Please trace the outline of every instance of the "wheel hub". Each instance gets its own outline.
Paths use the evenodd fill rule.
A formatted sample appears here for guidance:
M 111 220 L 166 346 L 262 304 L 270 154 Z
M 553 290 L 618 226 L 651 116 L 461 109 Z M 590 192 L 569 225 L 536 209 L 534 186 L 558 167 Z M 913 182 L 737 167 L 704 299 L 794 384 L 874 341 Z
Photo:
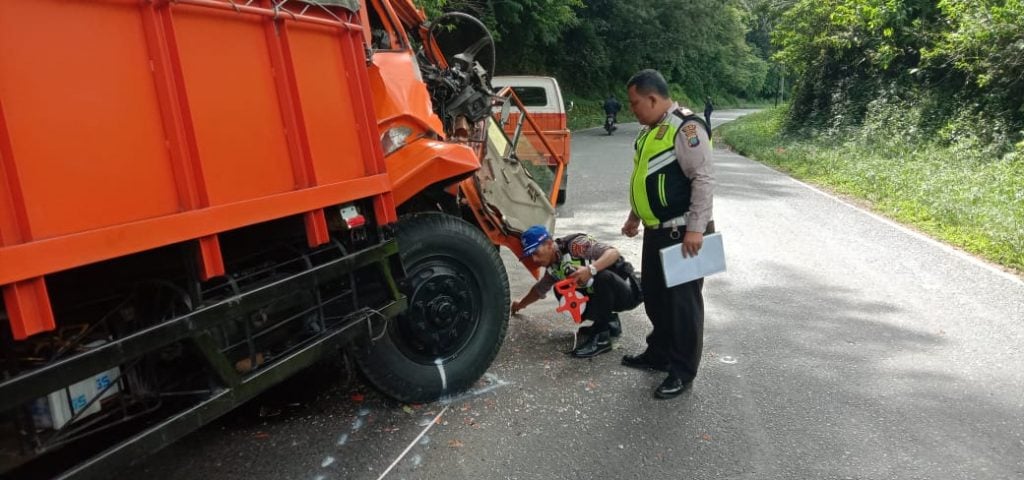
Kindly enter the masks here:
M 458 353 L 472 336 L 479 316 L 479 301 L 472 293 L 472 287 L 465 275 L 448 265 L 434 264 L 417 269 L 410 277 L 412 285 L 410 300 L 411 308 L 398 321 L 399 342 L 416 360 L 426 364 L 434 364 L 438 358 L 447 359 Z

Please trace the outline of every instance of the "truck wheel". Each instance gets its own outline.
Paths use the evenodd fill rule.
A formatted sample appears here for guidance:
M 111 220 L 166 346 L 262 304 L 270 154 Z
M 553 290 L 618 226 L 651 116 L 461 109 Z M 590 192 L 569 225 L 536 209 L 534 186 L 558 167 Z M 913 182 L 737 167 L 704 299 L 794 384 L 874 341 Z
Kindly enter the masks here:
M 389 323 L 385 335 L 357 357 L 361 369 L 372 384 L 385 393 L 401 401 L 410 402 L 431 401 L 469 388 L 487 369 L 497 354 L 506 334 L 510 309 L 508 277 L 497 250 L 477 227 L 450 215 L 429 212 L 404 217 L 399 221 L 397 238 L 401 256 L 407 275 L 401 288 L 409 301 L 409 309 Z

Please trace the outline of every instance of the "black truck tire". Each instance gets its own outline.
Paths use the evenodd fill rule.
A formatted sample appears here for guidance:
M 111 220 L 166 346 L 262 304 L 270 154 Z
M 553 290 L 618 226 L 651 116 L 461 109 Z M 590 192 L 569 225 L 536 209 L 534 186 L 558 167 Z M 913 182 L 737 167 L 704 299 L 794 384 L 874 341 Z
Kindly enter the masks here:
M 483 375 L 498 353 L 507 331 L 510 307 L 508 277 L 497 249 L 478 228 L 454 216 L 438 213 L 422 213 L 402 217 L 398 224 L 397 238 L 401 258 L 407 275 L 400 288 L 409 299 L 409 310 L 389 322 L 386 331 L 368 348 L 357 355 L 357 363 L 370 382 L 385 394 L 405 402 L 421 402 L 432 401 L 468 389 Z

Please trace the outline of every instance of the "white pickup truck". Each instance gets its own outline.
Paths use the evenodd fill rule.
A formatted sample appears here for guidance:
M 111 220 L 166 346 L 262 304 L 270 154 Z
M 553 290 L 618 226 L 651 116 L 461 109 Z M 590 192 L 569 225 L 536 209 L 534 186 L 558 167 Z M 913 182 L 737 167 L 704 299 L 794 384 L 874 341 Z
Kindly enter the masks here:
M 535 76 L 496 76 L 490 81 L 497 92 L 506 87 L 511 87 L 536 124 L 536 129 L 529 125 L 522 125 L 519 114 L 513 110 L 503 124 L 503 128 L 510 138 L 517 140 L 517 131 L 526 138 L 527 142 L 519 142 L 515 150 L 519 158 L 537 165 L 547 165 L 553 173 L 558 171 L 559 163 L 563 163 L 567 166 L 570 160 L 571 146 L 571 134 L 567 126 L 567 112 L 571 110 L 572 104 L 566 105 L 556 79 L 551 77 Z M 564 203 L 566 197 L 567 169 L 563 169 L 563 174 L 557 198 L 559 204 Z M 546 189 L 550 187 L 542 181 L 537 180 Z M 550 150 L 545 146 L 540 134 L 542 134 Z M 500 108 L 495 110 L 496 115 L 500 115 Z

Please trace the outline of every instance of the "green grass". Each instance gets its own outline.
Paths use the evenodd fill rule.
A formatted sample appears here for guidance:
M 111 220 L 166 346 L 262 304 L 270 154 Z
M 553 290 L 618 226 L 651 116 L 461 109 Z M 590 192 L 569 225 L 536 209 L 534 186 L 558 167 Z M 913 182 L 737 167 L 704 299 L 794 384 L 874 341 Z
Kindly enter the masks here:
M 747 116 L 718 128 L 717 132 L 724 142 L 740 153 L 775 167 L 805 181 L 824 186 L 839 193 L 867 201 L 874 210 L 949 243 L 1018 272 L 1024 272 L 1024 157 L 1019 151 L 996 158 L 965 149 L 926 143 L 901 141 L 898 134 L 874 135 L 864 132 L 850 131 L 838 136 L 814 138 L 792 138 L 781 135 L 785 109 L 775 108 Z

